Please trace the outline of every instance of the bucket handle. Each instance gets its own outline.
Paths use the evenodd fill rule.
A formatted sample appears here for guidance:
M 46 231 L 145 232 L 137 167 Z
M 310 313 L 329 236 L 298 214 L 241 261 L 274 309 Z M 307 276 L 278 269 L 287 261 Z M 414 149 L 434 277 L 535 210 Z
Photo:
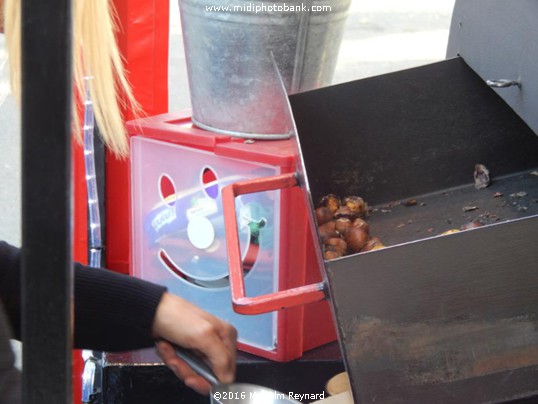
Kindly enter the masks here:
M 293 288 L 253 297 L 247 297 L 246 295 L 237 225 L 235 205 L 235 198 L 240 195 L 272 190 L 288 188 L 299 185 L 295 172 L 287 174 L 242 181 L 225 186 L 222 190 L 222 196 L 225 228 L 228 253 L 228 261 L 230 277 L 230 284 L 233 310 L 237 313 L 251 315 L 264 313 L 323 300 L 327 297 L 325 284 L 322 282 Z

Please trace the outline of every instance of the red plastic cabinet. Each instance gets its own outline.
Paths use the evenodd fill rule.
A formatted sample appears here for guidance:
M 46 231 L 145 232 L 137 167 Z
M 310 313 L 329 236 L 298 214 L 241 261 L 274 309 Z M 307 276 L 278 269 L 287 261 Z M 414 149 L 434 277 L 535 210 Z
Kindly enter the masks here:
M 251 141 L 208 132 L 194 127 L 187 114 L 164 114 L 127 123 L 131 138 L 131 206 L 132 273 L 136 276 L 166 285 L 171 292 L 178 294 L 235 325 L 239 332 L 240 350 L 278 361 L 288 361 L 302 356 L 303 352 L 336 339 L 332 316 L 328 303 L 322 300 L 324 295 L 313 243 L 307 223 L 307 209 L 304 196 L 298 187 L 251 193 L 235 197 L 235 213 L 240 258 L 243 270 L 245 293 L 253 298 L 318 282 L 320 286 L 313 293 L 312 304 L 275 311 L 258 311 L 245 315 L 234 310 L 231 297 L 222 194 L 222 188 L 237 182 L 282 175 L 292 176 L 296 169 L 293 140 Z

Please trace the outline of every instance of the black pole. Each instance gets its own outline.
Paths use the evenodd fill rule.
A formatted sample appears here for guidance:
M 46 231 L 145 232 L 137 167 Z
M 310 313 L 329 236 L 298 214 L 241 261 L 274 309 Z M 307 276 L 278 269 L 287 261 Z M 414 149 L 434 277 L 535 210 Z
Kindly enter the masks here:
M 71 196 L 71 165 L 70 118 L 72 90 L 71 69 L 71 0 L 22 0 L 22 248 L 23 350 L 23 402 L 27 404 L 58 403 L 72 403 L 71 377 L 72 273 L 70 200 Z

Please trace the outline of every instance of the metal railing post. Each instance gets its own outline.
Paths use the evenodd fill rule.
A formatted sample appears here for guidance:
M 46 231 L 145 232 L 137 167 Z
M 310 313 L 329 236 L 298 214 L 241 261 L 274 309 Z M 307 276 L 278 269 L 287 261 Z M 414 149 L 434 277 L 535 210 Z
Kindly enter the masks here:
M 70 122 L 72 91 L 71 68 L 71 0 L 22 0 L 22 7 L 22 171 L 22 292 L 23 374 L 23 403 L 72 403 L 71 369 L 72 298 L 71 205 L 71 126 Z

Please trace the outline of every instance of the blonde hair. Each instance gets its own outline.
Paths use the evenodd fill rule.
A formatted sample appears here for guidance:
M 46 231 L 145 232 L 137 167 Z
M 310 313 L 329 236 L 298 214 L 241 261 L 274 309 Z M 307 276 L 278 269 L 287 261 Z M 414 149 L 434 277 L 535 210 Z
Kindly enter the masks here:
M 116 41 L 117 18 L 110 0 L 73 0 L 73 72 L 74 90 L 72 116 L 73 130 L 77 141 L 81 142 L 82 135 L 78 105 L 82 105 L 85 94 L 85 85 L 87 85 L 93 105 L 96 123 L 105 145 L 119 157 L 125 157 L 128 153 L 128 139 L 121 111 L 123 107 L 130 109 L 136 117 L 141 110 L 133 95 Z M 21 0 L 5 0 L 5 23 L 6 45 L 9 57 L 11 89 L 16 98 L 20 99 L 21 79 Z M 87 76 L 91 76 L 92 80 L 83 80 Z

